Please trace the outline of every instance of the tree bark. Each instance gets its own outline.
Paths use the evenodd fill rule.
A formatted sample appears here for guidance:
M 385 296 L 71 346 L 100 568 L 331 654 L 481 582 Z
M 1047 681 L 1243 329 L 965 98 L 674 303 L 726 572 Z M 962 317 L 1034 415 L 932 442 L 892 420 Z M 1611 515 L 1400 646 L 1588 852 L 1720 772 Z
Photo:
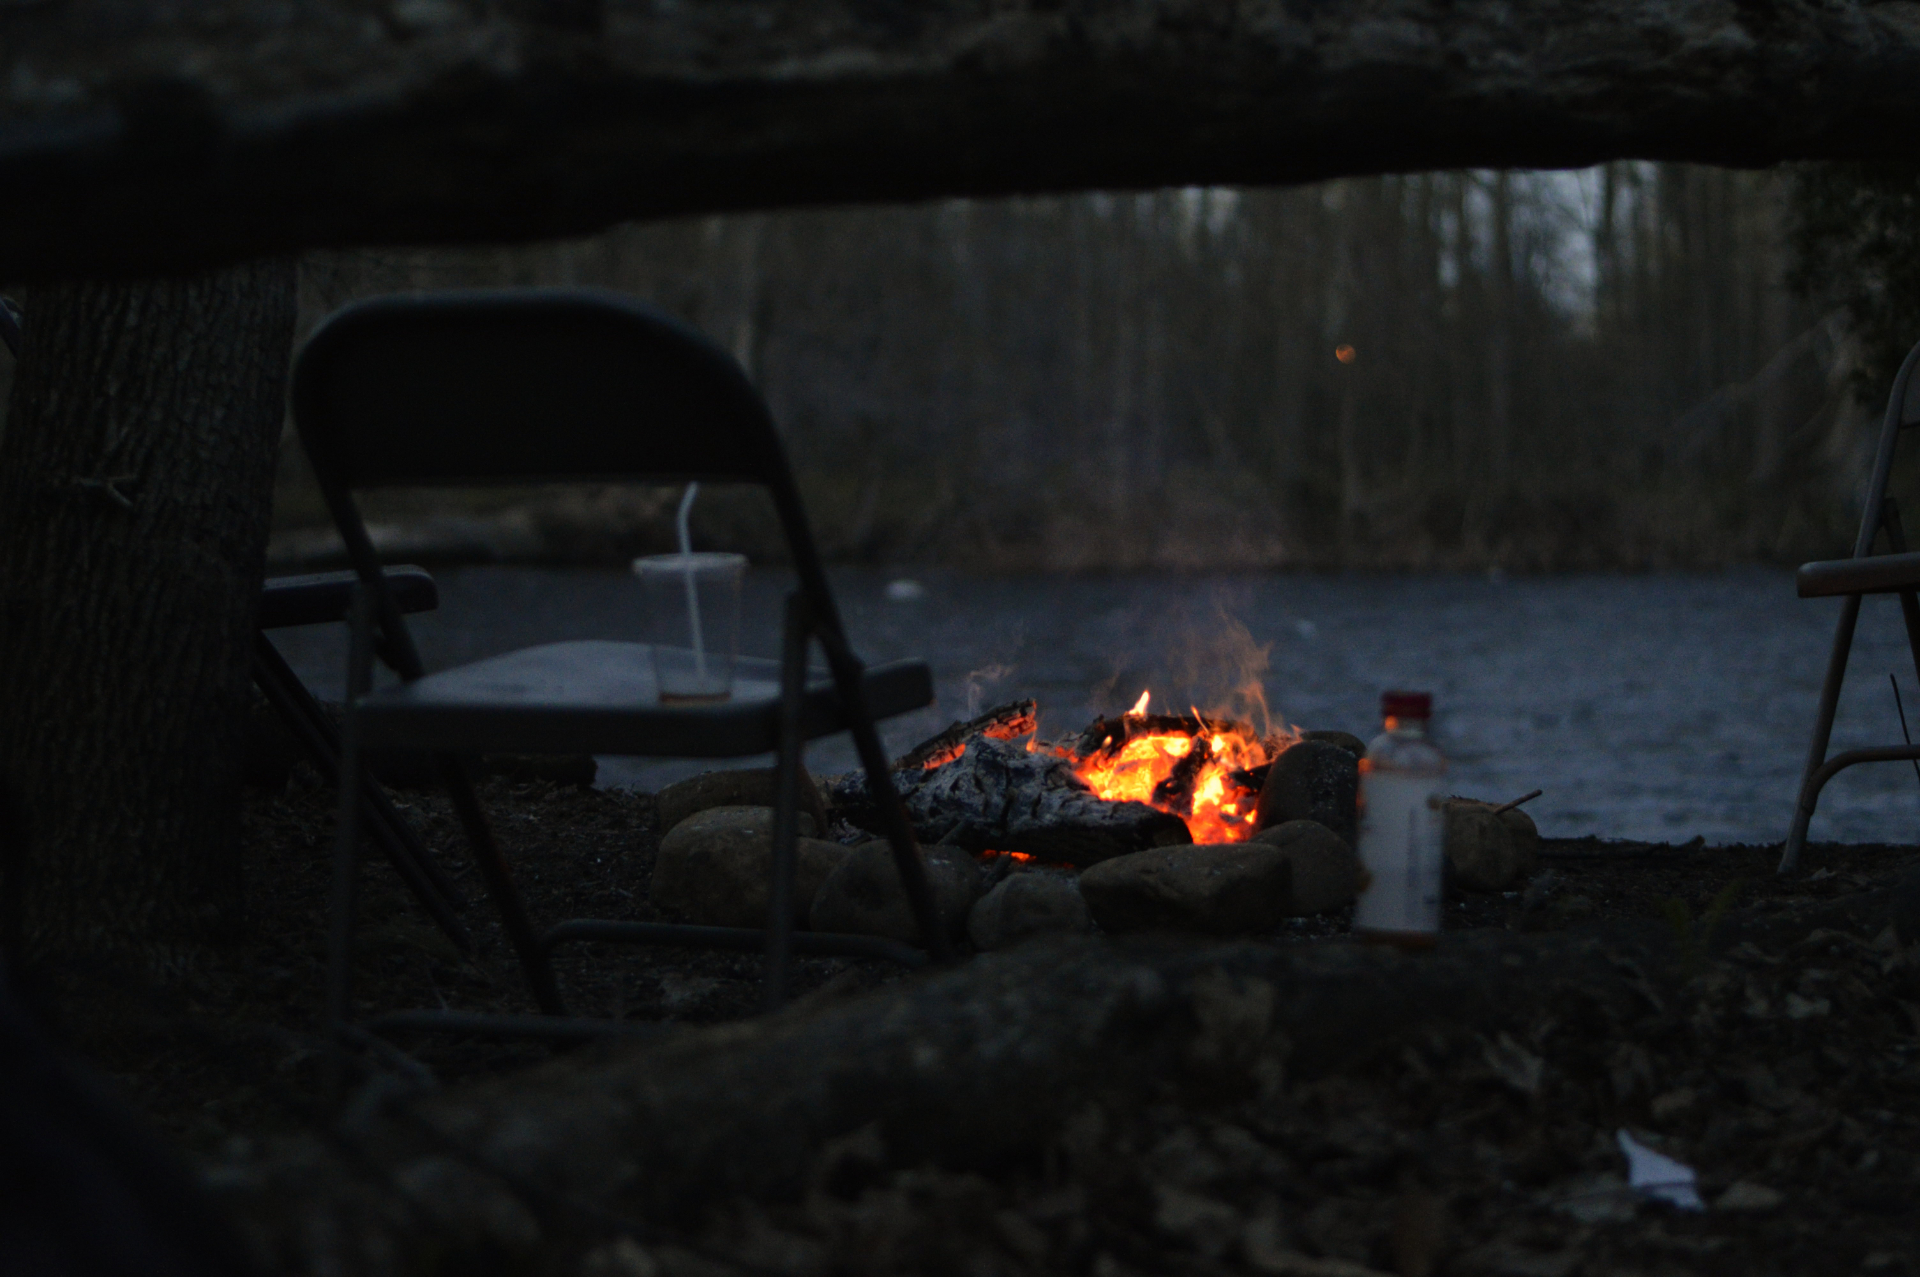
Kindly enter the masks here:
M 569 21 L 553 22 L 554 5 L 305 0 L 294 5 L 78 1 L 0 7 L 0 280 L 198 267 L 302 246 L 552 237 L 600 229 L 620 219 L 834 202 L 1170 185 L 1279 183 L 1415 169 L 1579 166 L 1618 156 L 1755 166 L 1801 158 L 1907 158 L 1920 123 L 1920 25 L 1909 6 L 1850 0 L 1688 0 L 1664 6 L 1559 0 L 1515 6 L 1504 1 L 1330 0 L 1309 6 L 1097 0 L 918 5 L 892 0 L 776 0 L 755 4 L 568 3 Z
M 294 267 L 283 259 L 202 276 L 118 285 L 64 285 L 35 290 L 26 300 L 25 338 L 0 455 L 0 755 L 0 773 L 17 791 L 34 834 L 22 890 L 28 951 L 39 959 L 79 955 L 128 959 L 165 970 L 235 920 L 241 896 L 237 848 L 239 727 L 247 689 L 247 654 L 262 574 L 295 305 Z

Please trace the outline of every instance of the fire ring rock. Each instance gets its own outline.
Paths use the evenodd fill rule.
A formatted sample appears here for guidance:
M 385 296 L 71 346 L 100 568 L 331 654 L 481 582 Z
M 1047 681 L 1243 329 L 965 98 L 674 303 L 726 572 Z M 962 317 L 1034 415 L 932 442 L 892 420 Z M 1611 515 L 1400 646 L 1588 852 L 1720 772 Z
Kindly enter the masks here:
M 659 830 L 670 831 L 691 816 L 713 808 L 734 806 L 773 807 L 776 801 L 774 768 L 754 768 L 713 771 L 668 785 L 655 795 Z M 818 788 L 803 766 L 799 774 L 799 810 L 814 821 L 815 832 L 824 831 L 830 823 Z
M 1535 872 L 1538 862 L 1539 836 L 1534 822 L 1523 810 L 1511 809 L 1494 816 L 1494 804 L 1463 798 L 1449 798 L 1444 805 L 1446 851 L 1453 885 L 1476 892 L 1501 892 L 1513 889 Z
M 903 889 L 889 843 L 875 840 L 849 849 L 844 860 L 821 882 L 809 914 L 809 924 L 814 931 L 883 936 L 916 945 L 923 941 Z M 928 877 L 941 921 L 950 937 L 959 935 L 971 908 L 981 891 L 980 867 L 963 851 L 949 847 L 922 847 Z
M 1273 931 L 1292 910 L 1292 865 L 1285 851 L 1269 842 L 1158 848 L 1107 860 L 1082 872 L 1079 885 L 1095 921 L 1108 933 L 1174 928 L 1222 935 Z
M 773 809 L 759 806 L 723 806 L 696 813 L 673 827 L 661 842 L 652 874 L 650 897 L 655 904 L 698 924 L 743 927 L 765 927 L 768 921 L 771 885 Z M 805 836 L 797 839 L 794 899 L 796 924 L 804 925 L 819 887 L 849 854 L 849 848 Z M 802 811 L 799 818 L 802 835 L 813 832 L 812 818 Z
M 1256 811 L 1256 827 L 1261 829 L 1297 820 L 1316 820 L 1352 847 L 1355 837 L 1359 761 L 1347 748 L 1327 740 L 1303 739 L 1282 752 L 1272 763 L 1260 795 Z
M 1063 933 L 1083 933 L 1091 930 L 1091 915 L 1078 884 L 1071 878 L 1055 872 L 1030 871 L 1011 874 L 975 903 L 968 915 L 967 933 L 977 948 L 983 951 L 999 949 L 1036 935 Z
M 1354 849 L 1321 823 L 1309 820 L 1294 820 L 1266 829 L 1255 835 L 1251 841 L 1278 846 L 1291 865 L 1292 902 L 1290 916 L 1307 916 L 1333 912 L 1352 904 L 1359 889 L 1361 866 Z
M 1301 732 L 1301 739 L 1331 743 L 1348 750 L 1357 759 L 1363 759 L 1367 751 L 1367 744 L 1359 737 L 1343 731 L 1326 729 Z

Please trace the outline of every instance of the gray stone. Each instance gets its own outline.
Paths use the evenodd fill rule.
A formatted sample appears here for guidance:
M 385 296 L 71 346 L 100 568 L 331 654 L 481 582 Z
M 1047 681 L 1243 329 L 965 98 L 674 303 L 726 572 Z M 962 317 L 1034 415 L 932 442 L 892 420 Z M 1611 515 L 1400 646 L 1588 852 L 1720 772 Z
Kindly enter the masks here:
M 1352 846 L 1354 841 L 1357 814 L 1358 758 L 1345 747 L 1326 740 L 1303 739 L 1282 752 L 1272 763 L 1258 801 L 1255 827 L 1261 829 L 1296 820 L 1315 820 Z
M 1255 835 L 1252 841 L 1277 846 L 1291 864 L 1292 916 L 1308 916 L 1336 911 L 1352 904 L 1358 892 L 1362 869 L 1354 849 L 1325 826 L 1310 820 L 1295 820 L 1271 827 Z
M 977 949 L 988 951 L 1002 948 L 1035 935 L 1085 932 L 1091 929 L 1091 914 L 1075 879 L 1058 873 L 1032 871 L 1008 875 L 972 906 L 967 919 L 967 932 Z
M 770 767 L 709 772 L 666 786 L 656 796 L 659 829 L 669 831 L 691 816 L 709 809 L 728 806 L 774 807 L 775 803 L 774 771 Z M 828 815 L 819 790 L 803 766 L 800 770 L 799 811 L 812 819 L 814 828 L 801 830 L 809 836 L 815 836 L 829 827 Z
M 1461 798 L 1449 798 L 1445 804 L 1445 842 L 1452 884 L 1467 890 L 1492 893 L 1513 890 L 1533 873 L 1538 864 L 1539 837 L 1535 824 L 1525 812 L 1516 808 L 1494 815 L 1496 804 Z
M 1302 740 L 1321 741 L 1337 745 L 1353 754 L 1356 759 L 1364 758 L 1368 745 L 1359 737 L 1343 731 L 1323 729 L 1306 731 L 1300 734 Z
M 707 809 L 679 822 L 662 840 L 653 871 L 650 896 L 655 904 L 696 924 L 763 928 L 768 922 L 771 882 L 773 811 L 770 807 L 730 806 Z M 820 885 L 849 854 L 849 848 L 805 836 L 797 839 L 794 902 L 796 923 L 804 925 Z M 813 833 L 812 819 L 803 812 L 799 821 L 803 835 Z
M 1080 888 L 1095 921 L 1108 932 L 1172 929 L 1224 934 L 1272 931 L 1291 912 L 1291 864 L 1284 850 L 1269 843 L 1247 843 L 1169 847 L 1138 852 L 1096 864 L 1081 873 Z
M 901 884 L 889 843 L 875 840 L 850 849 L 844 861 L 820 884 L 808 918 L 814 931 L 883 936 L 916 945 L 923 940 Z M 966 851 L 944 846 L 922 846 L 922 853 L 937 910 L 948 935 L 956 938 L 963 929 L 970 909 L 980 895 L 983 879 L 978 865 Z

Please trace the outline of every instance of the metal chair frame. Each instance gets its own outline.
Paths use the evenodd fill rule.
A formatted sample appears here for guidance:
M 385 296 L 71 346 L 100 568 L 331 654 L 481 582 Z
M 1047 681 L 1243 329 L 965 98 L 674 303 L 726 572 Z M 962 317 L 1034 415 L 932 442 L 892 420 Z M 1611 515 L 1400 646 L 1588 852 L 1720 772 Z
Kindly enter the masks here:
M 398 295 L 350 305 L 324 322 L 301 351 L 293 374 L 293 417 L 361 587 L 353 607 L 330 960 L 329 1014 L 337 1037 L 345 1032 L 357 843 L 359 756 L 365 747 L 427 747 L 435 757 L 476 863 L 541 1012 L 560 1039 L 574 1036 L 547 957 L 556 944 L 582 940 L 740 947 L 750 939 L 767 953 L 767 1005 L 782 1001 L 794 944 L 792 908 L 800 762 L 804 740 L 842 729 L 851 733 L 929 957 L 951 958 L 909 818 L 893 784 L 870 704 L 877 694 L 894 714 L 931 702 L 931 677 L 920 663 L 867 670 L 848 643 L 771 415 L 735 361 L 711 341 L 660 312 L 612 293 L 580 289 Z M 372 488 L 629 481 L 747 482 L 769 491 L 799 580 L 786 606 L 776 694 L 719 706 L 621 705 L 602 715 L 542 705 L 436 705 L 430 692 L 464 671 L 427 676 L 351 494 Z M 464 755 L 516 742 L 537 751 L 569 727 L 598 741 L 591 752 L 721 757 L 777 751 L 770 917 L 764 932 L 575 920 L 537 936 L 476 794 Z M 866 937 L 814 936 L 805 946 L 899 957 L 921 960 L 913 951 Z M 375 645 L 402 680 L 400 687 L 370 692 Z M 826 656 L 827 680 L 810 678 L 807 653 L 815 642 Z M 645 653 L 640 645 L 557 645 L 528 653 L 591 646 Z M 425 1027 L 431 1017 L 405 1016 L 406 1027 Z
M 1886 494 L 1901 431 L 1920 425 L 1920 385 L 1914 385 L 1915 369 L 1920 366 L 1920 343 L 1904 359 L 1890 391 L 1852 556 L 1847 559 L 1804 564 L 1796 577 L 1800 598 L 1844 596 L 1829 659 L 1807 761 L 1791 826 L 1784 844 L 1777 872 L 1784 874 L 1797 870 L 1820 793 L 1829 780 L 1847 767 L 1869 762 L 1920 760 L 1920 744 L 1854 749 L 1828 757 L 1830 737 L 1864 594 L 1889 593 L 1897 594 L 1916 672 L 1920 677 L 1920 569 L 1920 553 L 1908 552 L 1897 501 Z M 1890 552 L 1875 555 L 1874 546 L 1884 531 Z
M 279 652 L 265 631 L 278 628 L 346 621 L 358 578 L 353 571 L 269 578 L 263 587 L 250 663 L 252 680 L 324 779 L 337 785 L 340 781 L 343 745 L 339 730 Z M 472 954 L 473 940 L 458 915 L 464 904 L 461 895 L 372 776 L 360 777 L 360 816 L 375 843 L 412 895 L 461 954 Z M 437 587 L 428 572 L 410 565 L 384 569 L 383 577 L 398 606 L 406 614 L 432 610 L 438 603 Z

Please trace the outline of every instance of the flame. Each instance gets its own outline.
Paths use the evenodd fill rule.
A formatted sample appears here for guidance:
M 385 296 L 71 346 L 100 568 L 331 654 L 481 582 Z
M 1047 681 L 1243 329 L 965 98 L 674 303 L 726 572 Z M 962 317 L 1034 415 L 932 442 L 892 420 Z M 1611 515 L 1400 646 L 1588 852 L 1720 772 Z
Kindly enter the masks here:
M 1132 736 L 1118 752 L 1094 754 L 1074 761 L 1075 770 L 1103 800 L 1139 801 L 1180 816 L 1187 824 L 1194 843 L 1224 843 L 1242 841 L 1252 836 L 1258 793 L 1233 775 L 1266 763 L 1273 754 L 1251 728 L 1237 726 L 1191 735 L 1181 730 Z M 1184 794 L 1169 794 L 1160 788 L 1196 747 L 1196 741 L 1205 741 L 1208 756 L 1192 779 L 1190 805 L 1183 810 Z M 1145 691 L 1128 717 L 1143 717 L 1149 696 Z
M 1142 694 L 1132 708 L 1126 712 L 1126 717 L 1144 717 L 1147 713 L 1150 701 L 1150 690 L 1143 690 Z

